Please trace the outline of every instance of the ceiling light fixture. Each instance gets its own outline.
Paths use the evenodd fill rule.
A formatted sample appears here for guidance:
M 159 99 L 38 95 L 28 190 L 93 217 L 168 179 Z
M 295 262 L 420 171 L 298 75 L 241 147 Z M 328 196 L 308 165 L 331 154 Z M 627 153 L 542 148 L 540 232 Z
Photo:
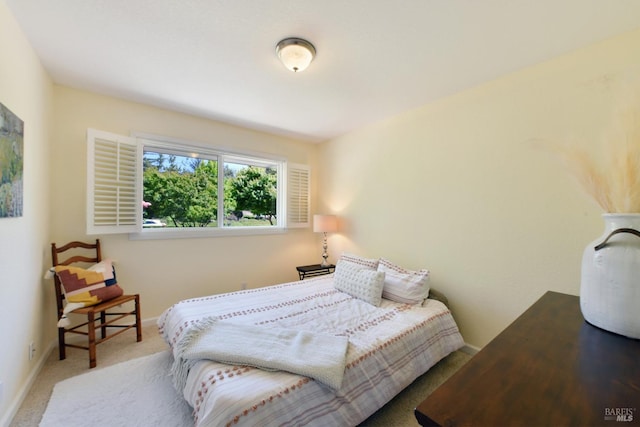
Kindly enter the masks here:
M 308 41 L 298 38 L 286 38 L 278 43 L 276 47 L 276 52 L 283 65 L 292 71 L 297 72 L 305 70 L 309 65 L 313 59 L 316 53 L 314 46 Z

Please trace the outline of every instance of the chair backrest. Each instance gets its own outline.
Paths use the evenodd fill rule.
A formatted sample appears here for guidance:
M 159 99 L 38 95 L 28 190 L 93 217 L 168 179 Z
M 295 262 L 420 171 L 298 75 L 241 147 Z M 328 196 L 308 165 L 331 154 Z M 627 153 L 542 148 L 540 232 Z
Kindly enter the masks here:
M 51 243 L 52 264 L 54 267 L 58 265 L 69 265 L 75 263 L 99 263 L 102 259 L 101 249 L 99 239 L 96 239 L 95 244 L 86 243 L 77 241 L 70 242 L 58 248 L 55 243 Z M 63 312 L 63 305 L 64 295 L 62 291 L 61 283 L 56 275 L 54 275 L 54 280 L 57 306 L 58 310 L 58 317 L 62 316 Z M 62 255 L 65 251 L 69 251 L 69 257 L 61 261 L 58 255 Z

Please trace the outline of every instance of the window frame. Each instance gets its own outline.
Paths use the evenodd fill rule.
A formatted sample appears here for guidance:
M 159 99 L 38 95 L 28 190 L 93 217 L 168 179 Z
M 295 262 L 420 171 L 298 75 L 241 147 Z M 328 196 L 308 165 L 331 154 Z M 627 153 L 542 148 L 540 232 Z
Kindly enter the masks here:
M 142 208 L 139 209 L 139 220 L 134 229 L 130 227 L 126 229 L 117 227 L 94 227 L 93 217 L 88 214 L 94 208 L 90 206 L 94 196 L 93 177 L 88 173 L 87 204 L 87 234 L 100 234 L 115 233 L 128 234 L 130 240 L 142 240 L 228 236 L 240 236 L 278 234 L 286 232 L 288 228 L 310 227 L 309 203 L 310 199 L 310 170 L 308 166 L 288 163 L 285 157 L 246 150 L 235 150 L 151 134 L 138 132 L 133 132 L 130 137 L 124 137 L 106 132 L 89 129 L 87 135 L 88 147 L 88 170 L 92 170 L 94 161 L 93 138 L 107 135 L 112 137 L 115 143 L 122 137 L 129 143 L 137 143 L 137 157 L 136 189 L 141 206 L 143 198 L 143 151 L 154 151 L 181 156 L 200 157 L 217 161 L 219 194 L 220 188 L 224 188 L 224 163 L 236 163 L 275 168 L 277 172 L 277 192 L 276 223 L 272 226 L 244 226 L 234 227 L 224 226 L 224 215 L 218 215 L 218 227 L 143 228 Z M 303 211 L 307 213 L 306 218 L 290 220 L 288 197 L 289 168 L 307 174 L 306 205 Z M 218 212 L 224 213 L 223 198 L 218 196 Z M 297 211 L 298 206 L 292 208 Z

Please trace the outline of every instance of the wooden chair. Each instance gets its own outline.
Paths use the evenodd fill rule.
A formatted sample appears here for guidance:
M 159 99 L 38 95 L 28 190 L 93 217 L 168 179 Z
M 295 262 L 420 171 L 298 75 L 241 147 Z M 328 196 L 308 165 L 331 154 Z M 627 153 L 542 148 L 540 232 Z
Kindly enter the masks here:
M 89 350 L 89 364 L 91 369 L 96 366 L 96 346 L 101 343 L 122 333 L 127 330 L 135 327 L 137 343 L 142 340 L 142 334 L 140 312 L 140 301 L 139 294 L 133 295 L 122 295 L 114 299 L 92 306 L 77 309 L 69 313 L 87 315 L 87 321 L 74 326 L 58 328 L 59 346 L 59 356 L 60 360 L 66 359 L 66 347 L 70 347 Z M 59 248 L 53 242 L 51 249 L 53 266 L 60 265 L 69 265 L 75 263 L 99 263 L 102 259 L 100 242 L 97 238 L 95 244 L 73 241 Z M 63 315 L 63 304 L 64 296 L 60 280 L 54 274 L 55 290 L 58 313 L 58 321 Z M 87 336 L 88 340 L 88 346 L 64 342 L 66 333 L 77 334 Z M 133 310 L 116 312 L 108 311 L 128 302 L 134 302 Z M 119 320 L 132 315 L 136 321 L 131 324 L 116 324 Z M 62 261 L 59 260 L 59 255 L 69 250 L 73 250 L 74 255 Z M 108 335 L 107 330 L 113 328 L 119 330 Z M 96 329 L 101 330 L 100 339 L 96 338 Z M 77 330 L 85 326 L 87 330 Z

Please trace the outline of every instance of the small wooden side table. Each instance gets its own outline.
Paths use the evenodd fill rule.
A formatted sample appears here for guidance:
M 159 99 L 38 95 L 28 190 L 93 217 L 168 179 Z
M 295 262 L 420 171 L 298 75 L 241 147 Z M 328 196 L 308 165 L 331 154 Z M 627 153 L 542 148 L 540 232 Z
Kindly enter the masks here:
M 319 264 L 314 264 L 312 265 L 299 266 L 295 268 L 298 272 L 301 281 L 302 280 L 306 279 L 304 278 L 318 276 L 329 274 L 335 271 L 335 264 L 330 264 L 327 266 L 322 266 Z

